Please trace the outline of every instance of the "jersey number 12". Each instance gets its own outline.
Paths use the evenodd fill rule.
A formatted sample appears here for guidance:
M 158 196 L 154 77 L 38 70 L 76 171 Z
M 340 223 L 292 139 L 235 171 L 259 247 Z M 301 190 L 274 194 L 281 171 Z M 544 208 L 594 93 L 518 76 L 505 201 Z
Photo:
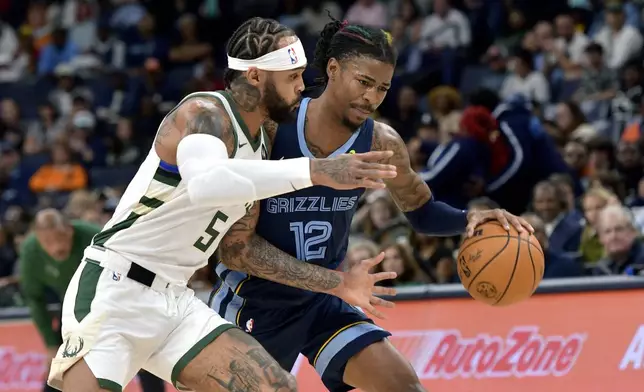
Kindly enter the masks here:
M 332 227 L 330 222 L 322 221 L 312 221 L 308 222 L 290 222 L 290 231 L 294 233 L 296 248 L 297 258 L 304 261 L 323 259 L 326 257 L 327 246 L 321 246 L 330 239 L 332 231 Z

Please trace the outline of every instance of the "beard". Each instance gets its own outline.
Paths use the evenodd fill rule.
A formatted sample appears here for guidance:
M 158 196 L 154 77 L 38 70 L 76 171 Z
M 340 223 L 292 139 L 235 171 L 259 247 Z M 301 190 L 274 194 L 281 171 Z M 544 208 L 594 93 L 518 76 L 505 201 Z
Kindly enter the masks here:
M 264 93 L 264 104 L 266 108 L 268 116 L 270 119 L 278 123 L 289 122 L 295 121 L 297 114 L 297 107 L 302 97 L 298 97 L 295 101 L 290 103 L 283 99 L 277 91 L 276 87 L 273 81 L 267 81 Z
M 354 129 L 354 132 L 358 131 L 362 125 L 366 120 L 361 122 L 356 122 L 352 121 L 347 117 L 343 117 L 342 120 L 342 125 L 350 129 Z

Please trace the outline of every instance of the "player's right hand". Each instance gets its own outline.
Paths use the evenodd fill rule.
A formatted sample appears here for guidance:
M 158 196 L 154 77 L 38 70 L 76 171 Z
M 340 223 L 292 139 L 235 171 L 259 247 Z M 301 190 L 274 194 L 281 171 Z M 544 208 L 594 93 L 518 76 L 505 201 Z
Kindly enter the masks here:
M 389 308 L 393 308 L 396 304 L 378 297 L 376 295 L 385 295 L 392 296 L 396 294 L 396 289 L 387 287 L 376 286 L 376 283 L 386 280 L 395 279 L 397 275 L 395 272 L 385 272 L 371 273 L 370 270 L 384 260 L 384 251 L 374 258 L 360 261 L 351 265 L 348 271 L 344 272 L 343 281 L 334 294 L 349 304 L 360 308 L 378 318 L 384 319 L 385 315 L 374 306 L 381 306 Z
M 371 152 L 356 154 L 344 154 L 333 158 L 317 159 L 311 160 L 311 179 L 314 185 L 322 185 L 341 190 L 345 190 L 359 188 L 373 188 L 378 189 L 386 187 L 382 180 L 396 177 L 396 167 L 393 165 L 379 163 L 387 160 L 393 155 L 393 151 L 371 151 Z

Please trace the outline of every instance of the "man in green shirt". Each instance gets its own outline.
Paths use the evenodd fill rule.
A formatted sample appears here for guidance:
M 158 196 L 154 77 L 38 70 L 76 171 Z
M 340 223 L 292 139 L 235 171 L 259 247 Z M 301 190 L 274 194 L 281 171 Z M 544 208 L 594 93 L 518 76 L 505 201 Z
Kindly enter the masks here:
M 39 212 L 34 219 L 32 232 L 23 242 L 19 256 L 19 265 L 20 283 L 25 301 L 30 310 L 33 321 L 42 337 L 48 353 L 49 361 L 54 357 L 58 348 L 62 343 L 60 331 L 54 331 L 52 315 L 47 310 L 46 294 L 49 292 L 57 297 L 58 301 L 62 301 L 67 287 L 83 257 L 84 250 L 91 242 L 94 235 L 100 232 L 101 228 L 92 224 L 80 221 L 69 221 L 58 211 L 54 209 L 46 209 Z M 163 391 L 163 382 L 147 372 L 141 380 L 144 391 Z M 45 391 L 54 390 L 46 386 Z

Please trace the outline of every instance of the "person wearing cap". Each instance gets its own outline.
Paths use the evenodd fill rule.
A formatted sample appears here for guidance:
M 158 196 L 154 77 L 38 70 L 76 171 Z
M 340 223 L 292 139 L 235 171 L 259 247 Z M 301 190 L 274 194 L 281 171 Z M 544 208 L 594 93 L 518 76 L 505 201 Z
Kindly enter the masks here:
M 620 69 L 627 61 L 640 55 L 644 41 L 640 32 L 634 27 L 626 24 L 624 9 L 624 4 L 620 1 L 615 1 L 611 0 L 606 3 L 605 25 L 600 30 L 595 37 L 595 41 L 601 45 L 604 49 L 607 66 L 612 69 Z

